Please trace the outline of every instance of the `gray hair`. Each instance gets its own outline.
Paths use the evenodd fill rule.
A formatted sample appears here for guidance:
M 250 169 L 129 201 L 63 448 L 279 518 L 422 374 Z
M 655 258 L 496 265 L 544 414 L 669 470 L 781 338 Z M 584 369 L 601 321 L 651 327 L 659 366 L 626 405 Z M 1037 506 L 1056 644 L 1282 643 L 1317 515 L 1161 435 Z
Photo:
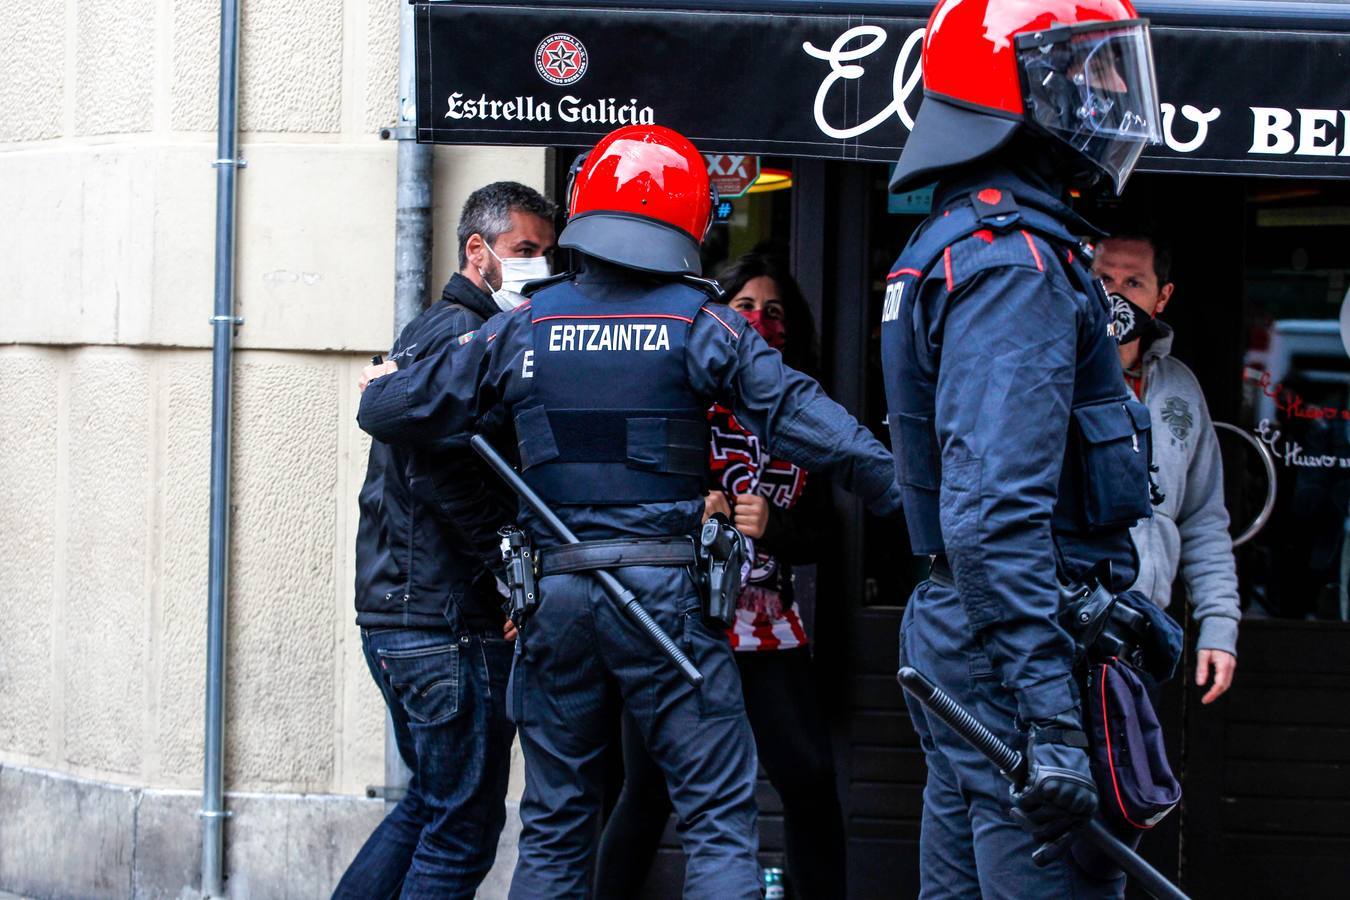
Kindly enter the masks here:
M 511 210 L 538 216 L 552 223 L 556 214 L 556 205 L 533 189 L 517 182 L 501 181 L 481 187 L 470 194 L 462 210 L 457 232 L 459 269 L 463 270 L 468 265 L 466 245 L 472 235 L 479 234 L 486 243 L 493 245 L 500 236 L 511 229 L 510 214 Z

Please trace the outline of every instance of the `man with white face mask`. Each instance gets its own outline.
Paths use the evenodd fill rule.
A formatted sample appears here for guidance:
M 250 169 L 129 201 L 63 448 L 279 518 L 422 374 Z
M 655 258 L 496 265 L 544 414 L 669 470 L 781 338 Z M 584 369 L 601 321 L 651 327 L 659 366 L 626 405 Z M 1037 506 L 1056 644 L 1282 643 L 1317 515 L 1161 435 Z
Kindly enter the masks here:
M 512 182 L 499 182 L 476 191 L 467 203 L 459 225 L 460 275 L 482 291 L 489 292 L 499 311 L 508 311 L 520 305 L 525 299 L 520 290 L 528 282 L 547 278 L 551 274 L 550 257 L 555 241 L 552 206 L 531 189 Z M 449 297 L 455 286 L 457 276 L 447 284 L 443 298 L 463 303 L 459 290 L 454 298 Z M 548 206 L 532 202 L 535 198 Z
M 512 656 L 510 623 L 505 622 L 492 568 L 498 561 L 496 528 L 515 517 L 515 501 L 496 492 L 497 479 L 482 469 L 474 454 L 429 452 L 375 441 L 371 446 L 356 547 L 356 607 L 365 658 L 389 709 L 399 753 L 414 773 L 406 796 L 373 833 L 339 883 L 336 897 L 471 897 L 492 865 L 505 816 L 504 801 L 514 729 L 506 718 L 505 697 Z M 547 257 L 554 245 L 554 205 L 531 188 L 512 182 L 497 182 L 474 191 L 467 200 L 458 226 L 459 268 L 440 296 L 403 330 L 384 365 L 394 369 L 431 355 L 478 329 L 486 319 L 514 305 L 521 282 L 549 275 Z

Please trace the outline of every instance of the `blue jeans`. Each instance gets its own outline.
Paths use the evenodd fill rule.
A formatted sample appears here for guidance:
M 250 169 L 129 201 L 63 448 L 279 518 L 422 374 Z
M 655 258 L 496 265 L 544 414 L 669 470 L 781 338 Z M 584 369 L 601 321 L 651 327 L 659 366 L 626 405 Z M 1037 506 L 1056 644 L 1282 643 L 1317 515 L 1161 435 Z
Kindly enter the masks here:
M 1067 897 L 1100 900 L 1123 897 L 1124 877 L 1097 878 L 1084 870 L 1067 854 L 1041 868 L 1030 859 L 1037 843 L 1010 818 L 1009 786 L 994 765 L 908 694 L 905 700 L 925 754 L 928 772 L 924 793 L 919 852 L 922 900 L 1019 900 L 1031 897 Z M 917 586 L 906 608 L 900 631 L 900 660 L 926 675 L 1006 743 L 1018 747 L 1023 741 L 1016 727 L 1017 709 L 1013 692 L 1003 687 L 978 639 L 973 635 L 964 607 L 953 587 L 930 580 Z
M 361 630 L 364 654 L 391 714 L 399 753 L 413 774 L 407 793 L 367 840 L 338 885 L 334 897 L 368 900 L 387 898 L 471 898 L 492 865 L 505 818 L 505 799 L 514 729 L 506 717 L 505 702 L 513 645 L 499 638 L 432 629 L 376 628 Z
M 695 689 L 586 574 L 551 575 L 540 580 L 541 605 L 522 631 L 511 687 L 512 711 L 520 732 L 526 772 L 519 856 L 509 896 L 515 900 L 592 897 L 591 877 L 597 842 L 607 746 L 622 705 L 667 783 L 687 859 L 684 893 L 686 900 L 758 900 L 760 896 L 755 797 L 756 754 L 735 661 L 724 633 L 703 623 L 695 584 L 687 571 L 675 568 L 627 567 L 620 576 L 659 625 L 678 642 L 707 679 Z

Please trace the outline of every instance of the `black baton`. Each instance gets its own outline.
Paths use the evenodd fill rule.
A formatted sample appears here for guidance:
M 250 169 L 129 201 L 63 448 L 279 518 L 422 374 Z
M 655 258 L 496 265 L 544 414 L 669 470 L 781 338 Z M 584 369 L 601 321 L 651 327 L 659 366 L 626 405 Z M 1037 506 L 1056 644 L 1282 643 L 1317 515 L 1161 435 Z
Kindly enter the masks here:
M 608 570 L 596 569 L 589 571 L 599 582 L 604 591 L 647 635 L 680 670 L 683 676 L 692 686 L 699 687 L 705 678 L 670 636 L 658 625 L 638 602 L 636 596 L 629 590 Z M 544 523 L 555 536 L 567 544 L 581 543 L 575 535 L 492 446 L 482 435 L 475 435 L 470 440 L 471 446 Z
M 900 667 L 897 677 L 901 686 L 973 747 L 993 763 L 1012 784 L 1020 789 L 1026 778 L 1026 761 L 1023 754 L 1007 745 L 941 689 L 912 667 Z M 1108 857 L 1147 892 L 1160 900 L 1190 900 L 1187 896 L 1133 850 L 1108 831 L 1101 822 L 1094 818 L 1084 824 L 1086 836 Z

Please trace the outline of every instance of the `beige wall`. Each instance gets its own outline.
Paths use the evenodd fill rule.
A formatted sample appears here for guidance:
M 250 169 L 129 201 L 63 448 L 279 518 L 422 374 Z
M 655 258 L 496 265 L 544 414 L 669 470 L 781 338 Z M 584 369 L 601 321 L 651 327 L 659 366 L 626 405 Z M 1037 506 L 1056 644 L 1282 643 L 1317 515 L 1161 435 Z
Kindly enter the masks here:
M 0 592 L 0 761 L 118 782 L 189 789 L 200 785 L 206 583 L 214 207 L 214 136 L 219 5 L 201 0 L 33 0 L 0 8 L 0 317 Z M 367 440 L 355 426 L 355 376 L 370 353 L 388 347 L 392 325 L 395 147 L 376 135 L 395 116 L 398 0 L 301 5 L 287 0 L 243 0 L 241 91 L 242 154 L 250 163 L 239 177 L 238 313 L 244 317 L 236 363 L 228 665 L 227 788 L 232 791 L 358 792 L 383 780 L 382 705 L 361 659 L 351 599 L 357 491 L 364 473 Z M 541 151 L 437 149 L 435 288 L 451 273 L 455 214 L 469 189 L 503 177 L 541 186 L 545 167 Z

